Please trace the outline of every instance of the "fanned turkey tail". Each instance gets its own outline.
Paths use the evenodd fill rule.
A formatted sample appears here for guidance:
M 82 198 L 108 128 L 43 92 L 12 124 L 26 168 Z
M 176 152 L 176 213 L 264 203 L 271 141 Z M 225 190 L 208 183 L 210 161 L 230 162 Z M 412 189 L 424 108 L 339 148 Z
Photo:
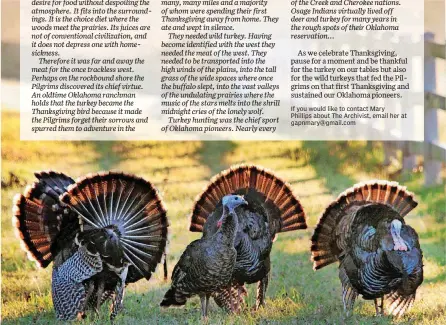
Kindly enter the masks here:
M 132 175 L 116 172 L 103 172 L 96 174 L 90 174 L 77 180 L 75 184 L 71 185 L 61 198 L 62 202 L 68 206 L 80 216 L 82 232 L 101 229 L 114 232 L 118 242 L 106 242 L 101 249 L 112 254 L 122 254 L 130 265 L 127 276 L 127 283 L 136 281 L 143 277 L 148 280 L 165 253 L 168 230 L 168 222 L 165 208 L 157 191 L 152 184 L 141 178 Z M 121 248 L 122 252 L 112 252 L 117 247 Z
M 16 230 L 16 234 L 21 241 L 21 246 L 27 253 L 29 259 L 36 261 L 37 265 L 44 268 L 50 264 L 59 248 L 57 243 L 59 238 L 68 239 L 69 236 L 75 234 L 79 227 L 77 220 L 77 215 L 73 213 L 60 202 L 59 196 L 64 193 L 69 185 L 74 183 L 73 179 L 61 173 L 51 171 L 34 173 L 38 180 L 26 188 L 23 195 L 19 194 L 15 196 L 13 207 L 13 226 Z
M 356 210 L 364 205 L 372 203 L 379 204 L 389 207 L 398 213 L 402 218 L 417 206 L 417 202 L 413 199 L 413 194 L 397 183 L 379 180 L 375 180 L 357 184 L 343 192 L 335 201 L 330 204 L 321 217 L 311 239 L 312 243 L 311 250 L 312 254 L 313 268 L 316 270 L 337 261 L 346 244 L 346 237 L 353 222 Z
M 225 195 L 232 194 L 244 195 L 250 207 L 262 209 L 268 217 L 270 228 L 273 236 L 277 233 L 307 228 L 305 213 L 301 204 L 289 185 L 273 173 L 263 168 L 252 165 L 238 165 L 230 168 L 215 176 L 210 183 L 198 197 L 194 205 L 190 219 L 190 231 L 195 232 L 203 232 L 204 226 L 209 215 L 220 206 L 221 209 L 221 200 Z

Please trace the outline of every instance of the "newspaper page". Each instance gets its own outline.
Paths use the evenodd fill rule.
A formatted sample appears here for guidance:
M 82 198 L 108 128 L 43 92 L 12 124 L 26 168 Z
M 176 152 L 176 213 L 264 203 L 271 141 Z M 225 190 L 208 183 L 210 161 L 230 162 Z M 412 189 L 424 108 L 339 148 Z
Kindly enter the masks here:
M 3 0 L 1 8 L 1 269 L 2 275 L 0 320 L 5 324 L 157 324 L 161 325 L 372 324 L 446 325 L 446 127 L 445 0 Z

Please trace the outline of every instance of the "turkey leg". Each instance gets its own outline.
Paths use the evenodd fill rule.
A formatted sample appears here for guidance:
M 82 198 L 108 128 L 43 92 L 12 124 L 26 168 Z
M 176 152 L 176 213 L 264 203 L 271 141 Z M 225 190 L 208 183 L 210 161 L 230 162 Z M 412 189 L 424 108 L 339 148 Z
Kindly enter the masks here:
M 128 269 L 129 265 L 126 265 L 120 275 L 120 283 L 117 287 L 116 289 L 116 293 L 112 306 L 112 311 L 110 317 L 112 321 L 116 316 L 121 309 L 122 311 L 123 305 L 123 301 L 126 282 L 126 278 L 128 273 Z
M 383 306 L 384 302 L 384 298 L 382 297 L 378 298 L 375 298 L 374 301 L 376 313 L 376 316 L 380 316 L 384 315 L 384 310 Z M 378 299 L 380 300 L 378 303 Z
M 94 283 L 93 281 L 89 281 L 88 284 L 88 289 L 86 295 L 82 313 L 84 316 L 87 309 L 88 305 L 88 303 L 91 297 L 94 290 Z M 82 318 L 84 318 L 83 316 Z
M 201 308 L 202 316 L 203 320 L 207 321 L 207 317 L 209 301 L 209 295 L 207 294 L 205 295 L 200 295 L 201 304 Z
M 164 277 L 164 281 L 167 281 L 168 279 L 168 271 L 167 260 L 167 256 L 165 252 L 164 255 L 164 261 L 163 265 Z
M 105 286 L 105 282 L 104 279 L 100 279 L 98 285 L 98 287 L 96 295 L 97 295 L 96 298 L 97 298 L 95 311 L 99 316 L 100 305 L 101 307 L 101 302 L 104 291 Z
M 206 312 L 206 316 L 208 312 L 209 302 L 210 296 L 208 293 L 206 296 L 206 307 L 205 305 Z
M 265 305 L 265 298 L 266 292 L 268 285 L 269 280 L 268 275 L 263 278 L 263 279 L 259 281 L 257 289 L 256 309 L 256 310 Z

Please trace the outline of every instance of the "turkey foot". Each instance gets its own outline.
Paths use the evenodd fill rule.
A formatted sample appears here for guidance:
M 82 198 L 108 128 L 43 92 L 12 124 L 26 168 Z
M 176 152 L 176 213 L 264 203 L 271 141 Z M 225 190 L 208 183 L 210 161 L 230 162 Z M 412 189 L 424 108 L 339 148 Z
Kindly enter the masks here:
M 374 301 L 376 313 L 376 316 L 383 316 L 384 314 L 384 309 L 383 305 L 384 303 L 384 299 L 385 298 L 381 297 L 380 298 L 375 298 Z M 381 301 L 379 302 L 378 303 L 378 299 Z
M 79 312 L 77 315 L 77 320 L 80 321 L 84 320 L 87 316 L 86 316 L 85 312 Z

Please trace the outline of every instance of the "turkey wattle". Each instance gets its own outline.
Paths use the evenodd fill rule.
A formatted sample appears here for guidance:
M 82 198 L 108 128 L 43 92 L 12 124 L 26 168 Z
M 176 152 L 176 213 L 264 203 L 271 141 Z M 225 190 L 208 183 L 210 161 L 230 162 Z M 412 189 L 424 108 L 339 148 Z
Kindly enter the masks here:
M 57 319 L 68 320 L 85 317 L 85 312 L 90 308 L 98 310 L 102 303 L 112 297 L 111 316 L 112 320 L 121 309 L 126 284 L 138 281 L 143 278 L 149 279 L 163 256 L 167 239 L 168 222 L 165 209 L 155 188 L 148 182 L 135 176 L 122 173 L 106 172 L 88 175 L 76 181 L 61 173 L 51 171 L 34 174 L 38 180 L 26 189 L 24 194 L 15 196 L 13 224 L 16 228 L 23 247 L 31 260 L 35 260 L 40 267 L 46 267 L 53 261 L 52 288 L 53 302 Z
M 270 254 L 274 239 L 278 233 L 307 228 L 305 214 L 299 201 L 292 191 L 289 185 L 269 171 L 260 167 L 251 165 L 238 165 L 230 168 L 215 176 L 207 187 L 197 198 L 191 216 L 190 231 L 203 232 L 204 239 L 218 232 L 219 226 L 218 222 L 223 212 L 223 197 L 231 194 L 242 195 L 249 205 L 238 207 L 237 212 L 239 223 L 235 245 L 237 252 L 237 258 L 230 287 L 223 288 L 218 292 L 213 293 L 214 300 L 220 306 L 233 311 L 238 311 L 246 291 L 243 284 L 258 283 L 256 308 L 264 304 L 271 265 L 270 260 Z
M 404 217 L 417 206 L 412 194 L 403 187 L 394 182 L 380 181 L 371 181 L 358 184 L 341 194 L 325 211 L 320 219 L 313 235 L 311 250 L 314 270 L 319 269 L 334 262 L 339 261 L 339 276 L 342 284 L 344 309 L 348 311 L 352 309 L 356 298 L 361 294 L 365 300 L 374 300 L 377 315 L 384 312 L 384 300 L 388 301 L 388 313 L 399 317 L 413 304 L 418 286 L 423 282 L 423 272 L 422 255 L 417 234 L 413 228 L 405 224 Z

